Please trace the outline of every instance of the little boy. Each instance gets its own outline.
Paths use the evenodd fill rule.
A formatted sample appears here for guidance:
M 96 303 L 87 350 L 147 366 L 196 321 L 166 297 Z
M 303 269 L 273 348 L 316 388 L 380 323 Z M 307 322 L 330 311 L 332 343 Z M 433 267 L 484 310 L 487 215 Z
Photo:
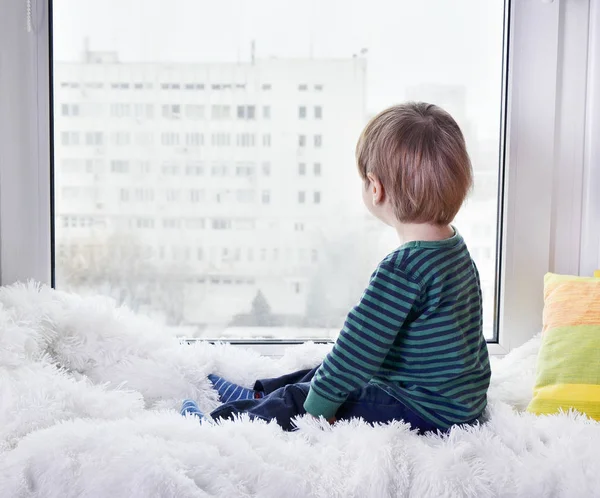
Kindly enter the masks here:
M 409 103 L 388 108 L 369 122 L 359 139 L 356 152 L 359 173 L 363 181 L 363 200 L 373 215 L 396 230 L 403 244 L 379 264 L 359 302 L 349 313 L 340 334 L 331 351 L 319 367 L 276 378 L 257 381 L 253 389 L 246 389 L 213 375 L 209 377 L 224 404 L 210 414 L 213 419 L 228 418 L 245 411 L 252 418 L 274 420 L 286 430 L 294 430 L 292 418 L 305 413 L 331 421 L 360 417 L 370 423 L 403 420 L 420 432 L 448 430 L 452 425 L 475 423 L 486 408 L 490 373 L 487 345 L 482 333 L 482 297 L 478 272 L 461 235 L 450 225 L 472 185 L 472 169 L 461 130 L 450 115 L 435 105 L 423 103 Z M 186 399 L 181 412 L 203 416 L 194 402 Z

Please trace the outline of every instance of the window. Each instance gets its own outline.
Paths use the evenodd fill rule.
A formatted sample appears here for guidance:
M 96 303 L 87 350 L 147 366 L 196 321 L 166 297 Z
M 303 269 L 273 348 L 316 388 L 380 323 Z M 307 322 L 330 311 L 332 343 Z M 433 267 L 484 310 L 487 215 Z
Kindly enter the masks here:
M 110 140 L 112 145 L 119 146 L 125 146 L 130 144 L 131 140 L 131 136 L 129 132 L 120 131 L 122 132 L 115 132 L 111 133 Z
M 193 190 L 190 190 L 190 200 L 192 203 L 196 203 L 204 201 L 204 194 L 205 196 L 204 190 L 195 189 L 191 189 Z
M 127 103 L 114 103 L 110 105 L 110 116 L 119 118 L 130 117 L 131 115 L 131 105 Z
M 169 176 L 174 176 L 179 174 L 179 167 L 177 163 L 169 162 L 165 162 L 162 164 L 161 171 L 162 175 Z
M 222 132 L 220 133 L 213 133 L 211 136 L 211 145 L 214 147 L 228 147 L 230 144 L 230 135 L 227 133 Z
M 79 110 L 79 105 L 77 104 L 62 104 L 61 107 L 61 112 L 62 116 L 68 116 L 75 117 L 80 115 Z
M 203 134 L 195 132 L 191 133 L 186 133 L 186 146 L 191 147 L 196 147 L 200 146 L 204 144 L 203 135 Z
M 355 194 L 360 183 L 354 164 L 355 142 L 368 119 L 382 109 L 403 100 L 432 101 L 447 109 L 458 121 L 465 134 L 475 173 L 475 191 L 455 222 L 475 251 L 484 289 L 486 335 L 493 337 L 497 268 L 498 178 L 503 177 L 501 148 L 502 134 L 504 0 L 489 0 L 483 10 L 474 2 L 437 2 L 434 10 L 415 2 L 384 1 L 373 16 L 350 16 L 351 9 L 321 9 L 315 24 L 305 5 L 288 4 L 284 15 L 259 3 L 254 8 L 251 33 L 240 29 L 241 16 L 234 9 L 225 20 L 214 5 L 175 0 L 159 4 L 165 16 L 138 16 L 122 2 L 111 3 L 110 17 L 120 20 L 107 36 L 107 12 L 101 1 L 81 0 L 80 10 L 54 2 L 53 50 L 55 205 L 57 227 L 66 219 L 72 231 L 79 230 L 79 218 L 92 216 L 87 212 L 72 212 L 86 196 L 84 188 L 95 187 L 102 209 L 89 202 L 93 213 L 101 212 L 107 220 L 102 242 L 76 234 L 56 231 L 56 246 L 106 244 L 127 234 L 139 247 L 151 246 L 154 255 L 148 271 L 193 306 L 185 306 L 180 317 L 165 309 L 165 297 L 142 293 L 130 298 L 156 314 L 164 312 L 169 323 L 194 323 L 199 337 L 212 325 L 225 331 L 236 315 L 247 313 L 259 290 L 273 313 L 285 323 L 306 323 L 324 337 L 343 323 L 344 315 L 358 299 L 378 257 L 394 244 L 383 243 L 387 228 L 366 217 Z M 181 8 L 190 19 L 215 19 L 218 24 L 199 61 L 190 62 L 188 51 L 198 37 L 184 22 L 172 38 L 161 23 Z M 336 25 L 336 43 L 318 44 L 316 58 L 299 58 L 296 49 L 267 34 L 274 24 L 293 40 L 306 40 L 312 28 L 315 40 L 325 39 Z M 69 41 L 86 37 L 99 40 L 115 58 L 110 64 L 105 53 L 83 60 Z M 77 290 L 96 285 L 83 271 L 76 275 L 57 264 L 56 287 Z M 248 47 L 255 36 L 262 56 L 255 64 L 236 62 L 236 46 Z M 356 44 L 356 32 L 379 34 L 369 38 L 369 60 Z M 434 26 L 427 43 L 415 44 L 424 18 Z M 336 275 L 320 275 L 331 288 L 317 290 L 317 271 L 334 267 Z M 222 282 L 254 279 L 239 297 L 237 287 Z M 213 277 L 219 282 L 207 298 L 205 290 Z M 397 19 L 414 19 L 397 30 Z M 359 0 L 356 6 L 369 9 L 369 3 Z M 151 32 L 155 42 L 143 43 Z M 403 65 L 394 64 L 402 54 Z M 185 278 L 176 274 L 186 268 Z
M 86 132 L 85 137 L 85 145 L 90 146 L 102 146 L 104 143 L 104 133 L 102 132 Z
M 166 119 L 177 119 L 177 120 L 181 118 L 181 104 L 163 104 L 162 107 L 162 117 Z
M 255 144 L 255 135 L 251 133 L 241 133 L 243 134 L 238 134 L 236 138 L 236 145 L 239 147 L 253 147 Z
M 112 160 L 110 163 L 110 169 L 112 173 L 128 173 L 129 171 L 129 162 L 125 160 Z
M 221 120 L 230 119 L 230 105 L 212 105 L 211 108 L 211 120 Z
M 255 105 L 238 105 L 237 108 L 237 118 L 244 120 L 255 120 Z M 264 113 L 264 108 L 263 109 L 263 115 Z
M 223 177 L 227 176 L 228 172 L 228 167 L 226 163 L 213 163 L 213 164 L 211 168 L 211 176 L 214 177 Z
M 179 144 L 179 135 L 178 133 L 168 132 L 164 132 L 162 133 L 161 134 L 161 145 L 166 146 L 178 146 Z
M 236 164 L 236 176 L 241 177 L 249 177 L 254 175 L 254 165 L 251 163 L 240 163 Z
M 79 133 L 74 131 L 64 131 L 66 132 L 61 132 L 61 145 L 66 146 L 75 146 L 79 145 Z
M 188 176 L 202 176 L 204 173 L 204 168 L 203 163 L 197 162 L 194 162 L 187 164 L 185 170 L 185 174 Z
M 204 119 L 204 106 L 196 104 L 186 104 L 184 108 L 185 116 L 188 119 L 193 120 L 197 120 Z

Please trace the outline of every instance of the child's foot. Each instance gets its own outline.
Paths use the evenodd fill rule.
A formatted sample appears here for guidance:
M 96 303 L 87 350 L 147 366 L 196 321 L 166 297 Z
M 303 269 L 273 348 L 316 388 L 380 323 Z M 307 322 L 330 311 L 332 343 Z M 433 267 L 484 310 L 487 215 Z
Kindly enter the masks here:
M 250 389 L 246 388 L 230 382 L 214 374 L 210 374 L 207 376 L 219 394 L 221 402 L 225 403 L 233 401 L 262 398 L 264 394 Z
M 183 401 L 181 410 L 180 411 L 181 415 L 185 416 L 188 414 L 196 416 L 201 420 L 203 419 L 204 415 L 200 410 L 197 404 L 193 400 L 187 399 Z

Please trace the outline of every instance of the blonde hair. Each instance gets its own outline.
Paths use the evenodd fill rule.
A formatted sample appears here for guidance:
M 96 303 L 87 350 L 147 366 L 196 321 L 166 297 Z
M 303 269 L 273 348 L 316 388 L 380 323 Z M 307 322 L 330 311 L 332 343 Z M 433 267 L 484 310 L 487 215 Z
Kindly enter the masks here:
M 413 223 L 449 224 L 454 219 L 473 183 L 471 162 L 467 152 L 464 137 L 456 121 L 444 110 L 434 105 L 420 102 L 411 102 L 387 108 L 372 119 L 364 129 L 357 143 L 356 154 L 358 169 L 363 180 L 367 181 L 367 174 L 371 173 L 382 183 L 385 193 L 390 198 L 396 217 L 400 222 Z

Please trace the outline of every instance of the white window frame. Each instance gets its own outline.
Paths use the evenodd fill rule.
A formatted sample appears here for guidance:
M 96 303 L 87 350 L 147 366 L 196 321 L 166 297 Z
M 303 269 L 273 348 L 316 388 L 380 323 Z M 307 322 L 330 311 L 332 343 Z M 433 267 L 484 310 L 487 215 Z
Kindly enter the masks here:
M 500 288 L 499 343 L 490 345 L 491 354 L 503 354 L 525 342 L 539 331 L 541 324 L 543 276 L 546 271 L 588 274 L 600 261 L 600 143 L 592 139 L 600 133 L 600 0 L 512 0 L 510 10 L 506 142 L 505 189 L 501 200 L 504 206 L 501 227 L 501 283 Z M 50 285 L 52 260 L 51 227 L 52 220 L 50 159 L 51 155 L 50 91 L 51 71 L 50 63 L 49 0 L 32 2 L 32 31 L 28 33 L 26 2 L 3 2 L 0 20 L 0 283 L 4 285 L 32 279 Z

